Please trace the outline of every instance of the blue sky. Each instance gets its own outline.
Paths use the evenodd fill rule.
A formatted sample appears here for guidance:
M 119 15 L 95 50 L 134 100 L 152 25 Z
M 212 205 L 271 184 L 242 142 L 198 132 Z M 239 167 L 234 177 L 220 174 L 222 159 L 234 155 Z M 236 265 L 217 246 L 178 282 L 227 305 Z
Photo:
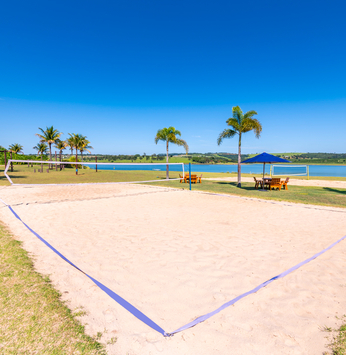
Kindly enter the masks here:
M 22 144 L 26 153 L 33 152 L 32 147 L 37 144 L 38 127 L 53 126 L 65 133 L 80 133 L 88 137 L 96 153 L 121 154 L 164 153 L 164 144 L 154 144 L 154 135 L 159 128 L 174 126 L 182 132 L 182 138 L 188 142 L 191 152 L 237 152 L 237 139 L 225 140 L 220 147 L 215 143 L 219 133 L 225 128 L 233 106 L 239 105 L 244 111 L 256 110 L 264 131 L 258 140 L 251 131 L 244 136 L 242 148 L 244 153 L 269 152 L 346 152 L 346 66 L 346 25 L 344 19 L 346 5 L 344 1 L 292 1 L 288 2 L 268 1 L 111 1 L 14 1 L 1 4 L 0 19 L 0 114 L 1 120 L 0 145 L 7 147 L 14 142 Z M 171 152 L 183 152 L 182 148 L 171 146 Z

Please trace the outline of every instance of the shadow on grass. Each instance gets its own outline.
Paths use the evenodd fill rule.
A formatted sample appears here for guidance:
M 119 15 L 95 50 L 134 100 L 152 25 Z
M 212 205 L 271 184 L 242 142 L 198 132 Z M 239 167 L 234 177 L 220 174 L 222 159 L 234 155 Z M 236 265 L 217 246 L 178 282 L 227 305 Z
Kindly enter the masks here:
M 220 181 L 216 182 L 216 184 L 223 185 L 231 186 L 235 188 L 238 188 L 237 183 L 238 182 L 218 182 Z M 242 187 L 241 185 L 240 189 L 251 191 L 258 191 L 253 187 L 255 186 L 244 186 L 242 183 Z
M 325 187 L 322 189 L 326 190 L 330 192 L 334 192 L 334 193 L 346 195 L 346 189 L 337 189 L 326 187 Z
M 12 181 L 13 180 L 20 178 L 27 178 L 27 176 L 23 175 L 18 175 L 10 177 Z M 0 181 L 8 181 L 7 177 L 3 175 L 2 177 L 0 174 Z

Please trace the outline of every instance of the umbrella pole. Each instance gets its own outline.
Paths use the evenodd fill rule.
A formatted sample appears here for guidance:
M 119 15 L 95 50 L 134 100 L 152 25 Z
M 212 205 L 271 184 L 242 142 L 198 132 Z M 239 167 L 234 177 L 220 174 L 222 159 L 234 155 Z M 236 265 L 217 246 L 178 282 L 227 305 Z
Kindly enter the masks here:
M 262 187 L 263 192 L 265 190 L 264 186 L 265 186 L 264 182 L 265 183 L 264 179 L 265 171 L 265 162 L 263 165 L 263 172 Z

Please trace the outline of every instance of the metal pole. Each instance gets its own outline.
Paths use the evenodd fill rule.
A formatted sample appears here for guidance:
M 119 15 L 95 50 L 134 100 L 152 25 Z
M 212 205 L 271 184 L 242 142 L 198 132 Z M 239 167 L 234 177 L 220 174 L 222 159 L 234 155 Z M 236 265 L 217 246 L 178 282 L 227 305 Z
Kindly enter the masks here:
M 189 163 L 189 188 L 191 192 L 191 163 Z
M 76 147 L 76 175 L 78 175 L 78 166 L 77 162 L 78 158 L 78 151 Z
M 265 172 L 265 162 L 263 165 L 263 172 L 262 187 L 263 192 L 265 189 L 265 182 L 264 178 Z
M 96 174 L 97 172 L 97 156 L 95 156 L 96 170 Z
M 13 172 L 13 164 L 11 161 L 11 172 Z M 10 158 L 12 161 L 12 151 L 10 151 Z

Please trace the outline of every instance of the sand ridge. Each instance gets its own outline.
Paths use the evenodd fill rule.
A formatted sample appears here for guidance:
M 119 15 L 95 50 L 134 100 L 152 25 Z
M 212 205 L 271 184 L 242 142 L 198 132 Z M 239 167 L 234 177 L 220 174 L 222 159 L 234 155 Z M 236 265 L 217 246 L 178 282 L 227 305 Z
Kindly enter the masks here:
M 342 209 L 312 208 L 297 204 L 264 203 L 260 200 L 237 198 L 135 185 L 64 186 L 26 188 L 22 187 L 9 187 L 0 191 L 0 197 L 10 204 L 17 203 L 14 209 L 26 223 L 79 267 L 126 299 L 169 332 L 208 312 L 318 252 L 346 234 L 346 224 Z M 107 346 L 110 354 L 227 354 L 232 349 L 232 354 L 318 354 L 325 350 L 326 339 L 320 328 L 335 325 L 335 314 L 343 314 L 346 301 L 345 268 L 346 243 L 342 242 L 330 251 L 286 277 L 251 295 L 206 321 L 171 338 L 165 338 L 139 321 L 118 305 L 82 274 L 71 267 L 50 251 L 4 208 L 0 208 L 0 217 L 23 242 L 25 248 L 35 254 L 37 271 L 50 274 L 53 282 L 73 308 L 82 305 L 88 314 L 82 321 L 88 323 L 86 330 L 92 334 L 105 329 L 104 341 L 113 336 L 118 336 L 117 344 Z

